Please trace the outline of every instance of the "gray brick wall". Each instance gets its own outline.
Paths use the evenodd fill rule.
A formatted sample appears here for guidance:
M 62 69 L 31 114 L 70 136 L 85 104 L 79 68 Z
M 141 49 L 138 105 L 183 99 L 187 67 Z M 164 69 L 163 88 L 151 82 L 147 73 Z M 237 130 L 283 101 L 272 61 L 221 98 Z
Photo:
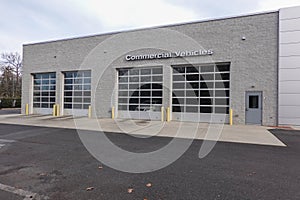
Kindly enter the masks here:
M 277 125 L 277 92 L 278 40 L 278 12 L 255 15 L 195 23 L 142 30 L 131 31 L 115 34 L 111 34 L 45 43 L 29 45 L 24 46 L 23 110 L 25 104 L 31 102 L 31 73 L 56 71 L 59 75 L 63 71 L 82 69 L 92 69 L 92 92 L 95 96 L 91 98 L 95 116 L 102 117 L 111 117 L 111 106 L 116 105 L 116 93 L 114 89 L 117 82 L 117 74 L 115 68 L 126 67 L 153 66 L 164 66 L 164 82 L 167 87 L 171 86 L 171 65 L 188 63 L 197 64 L 217 62 L 231 62 L 231 106 L 234 111 L 234 124 L 245 124 L 245 91 L 262 91 L 264 96 L 263 105 L 263 125 Z M 131 53 L 154 52 L 167 46 L 171 50 L 194 50 L 200 46 L 207 49 L 211 49 L 215 52 L 213 56 L 193 57 L 184 59 L 178 58 L 163 60 L 139 61 L 129 62 L 124 60 L 124 55 L 130 51 Z M 165 88 L 164 105 L 168 107 L 171 103 L 171 94 Z M 62 104 L 60 92 L 57 93 L 57 103 Z M 247 40 L 241 40 L 244 35 Z M 62 85 L 58 85 L 58 92 Z

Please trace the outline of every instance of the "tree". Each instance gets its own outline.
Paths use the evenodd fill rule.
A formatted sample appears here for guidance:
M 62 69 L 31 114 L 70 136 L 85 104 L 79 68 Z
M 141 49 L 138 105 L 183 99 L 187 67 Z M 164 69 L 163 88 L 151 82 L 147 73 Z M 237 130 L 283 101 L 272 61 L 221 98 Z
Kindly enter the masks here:
M 5 67 L 2 71 L 0 89 L 1 95 L 0 99 L 2 97 L 9 98 L 14 96 L 14 93 L 12 89 L 14 87 L 13 78 L 14 75 L 13 75 L 12 71 L 6 68 Z
M 21 82 L 22 68 L 23 64 L 22 63 L 22 59 L 19 53 L 15 52 L 16 53 L 3 53 L 1 54 L 0 65 L 0 75 L 1 73 L 0 82 L 0 97 L 10 97 L 14 98 L 17 97 L 21 97 Z

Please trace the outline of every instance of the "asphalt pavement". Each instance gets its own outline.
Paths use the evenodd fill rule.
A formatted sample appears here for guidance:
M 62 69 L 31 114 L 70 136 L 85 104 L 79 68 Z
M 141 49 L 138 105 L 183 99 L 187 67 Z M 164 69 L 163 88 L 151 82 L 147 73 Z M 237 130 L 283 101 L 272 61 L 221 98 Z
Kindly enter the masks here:
M 300 199 L 300 131 L 271 130 L 271 132 L 287 145 L 287 147 L 219 142 L 208 156 L 202 159 L 198 159 L 198 153 L 203 141 L 196 139 L 182 157 L 172 164 L 158 171 L 142 174 L 133 174 L 117 171 L 104 165 L 91 156 L 82 144 L 76 130 L 66 129 L 0 124 L 0 138 L 5 145 L 0 150 L 0 184 L 6 185 L 35 193 L 56 200 L 118 200 L 137 199 L 158 200 L 173 199 L 171 200 L 228 199 L 248 200 L 253 199 L 285 199 Z M 160 148 L 169 143 L 172 138 L 156 137 L 145 139 L 115 133 L 106 133 L 111 141 L 124 149 L 136 152 L 149 152 Z M 0 199 L 14 199 L 15 195 L 0 190 Z M 151 187 L 146 187 L 147 183 L 151 183 Z M 86 191 L 88 187 L 92 187 L 91 191 Z M 132 193 L 127 192 L 132 188 Z M 99 170 L 99 166 L 104 167 Z

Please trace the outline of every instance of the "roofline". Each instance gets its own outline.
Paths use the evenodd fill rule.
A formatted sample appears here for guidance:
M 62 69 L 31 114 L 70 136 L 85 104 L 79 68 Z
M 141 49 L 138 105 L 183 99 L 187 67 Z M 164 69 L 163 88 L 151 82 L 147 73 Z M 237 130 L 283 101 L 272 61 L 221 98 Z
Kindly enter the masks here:
M 140 31 L 153 29 L 164 28 L 173 27 L 177 26 L 195 24 L 200 23 L 204 23 L 208 22 L 225 20 L 230 19 L 246 17 L 252 16 L 259 15 L 269 14 L 279 12 L 279 10 L 270 10 L 272 11 L 267 11 L 257 12 L 253 13 L 236 15 L 225 17 L 206 19 L 194 21 L 177 23 L 171 24 L 154 26 L 150 27 L 140 28 L 135 28 L 127 30 L 109 32 L 105 33 L 95 34 L 83 36 L 78 36 L 60 39 L 56 39 L 52 40 L 38 42 L 32 43 L 23 44 L 23 46 L 27 46 L 43 44 L 50 43 L 65 41 L 72 40 L 82 39 L 94 37 L 104 36 L 130 32 Z

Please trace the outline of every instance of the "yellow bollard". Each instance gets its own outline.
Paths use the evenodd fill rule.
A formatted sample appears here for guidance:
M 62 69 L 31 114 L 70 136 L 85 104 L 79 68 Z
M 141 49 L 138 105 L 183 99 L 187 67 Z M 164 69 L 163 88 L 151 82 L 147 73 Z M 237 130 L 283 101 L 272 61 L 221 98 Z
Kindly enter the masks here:
M 56 116 L 60 116 L 60 108 L 59 104 L 56 104 Z
M 232 127 L 233 123 L 233 111 L 234 110 L 230 109 L 230 124 Z
M 29 115 L 29 104 L 26 104 L 25 107 L 25 115 Z
M 115 119 L 115 108 L 113 106 L 111 110 L 112 114 L 112 119 Z
M 91 118 L 92 116 L 92 109 L 91 104 L 88 108 L 88 118 Z
M 161 107 L 161 120 L 163 123 L 164 119 L 164 107 Z
M 170 107 L 168 107 L 167 110 L 167 122 L 170 122 L 171 121 L 170 116 Z
M 56 114 L 56 104 L 54 104 L 53 107 L 53 115 L 55 118 Z

